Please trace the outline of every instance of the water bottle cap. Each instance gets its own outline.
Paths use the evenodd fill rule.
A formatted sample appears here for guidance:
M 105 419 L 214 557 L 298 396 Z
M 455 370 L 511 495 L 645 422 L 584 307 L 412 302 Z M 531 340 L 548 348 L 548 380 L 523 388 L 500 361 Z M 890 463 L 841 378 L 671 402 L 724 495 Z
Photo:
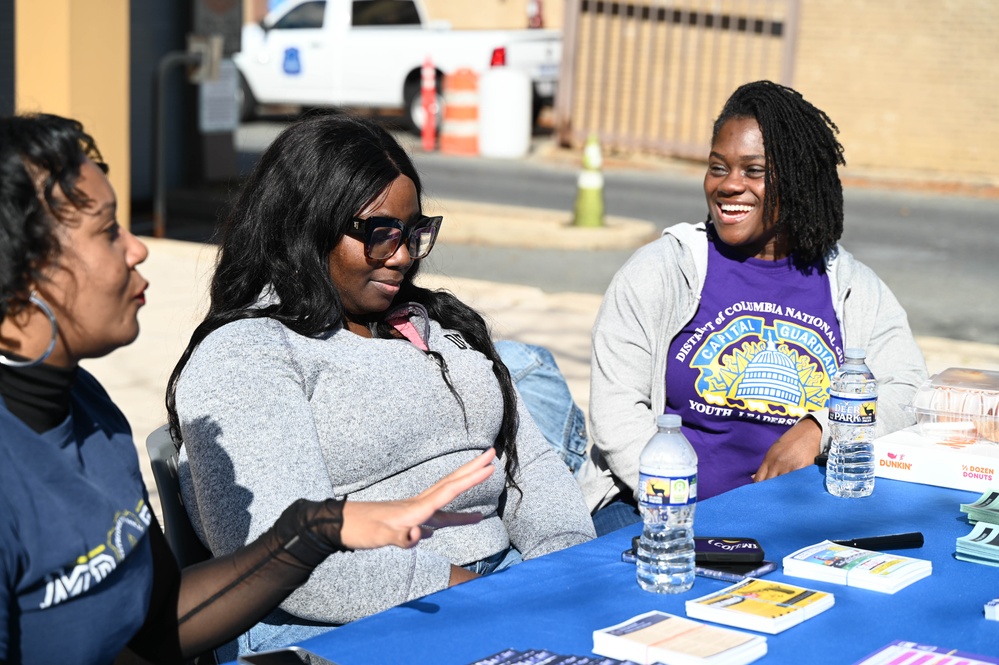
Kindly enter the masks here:
M 681 417 L 677 414 L 662 414 L 657 417 L 656 422 L 657 426 L 661 428 L 680 428 L 682 423 Z
M 855 359 L 864 360 L 866 357 L 866 353 L 864 349 L 855 347 L 849 347 L 844 350 L 844 357 L 847 359 Z

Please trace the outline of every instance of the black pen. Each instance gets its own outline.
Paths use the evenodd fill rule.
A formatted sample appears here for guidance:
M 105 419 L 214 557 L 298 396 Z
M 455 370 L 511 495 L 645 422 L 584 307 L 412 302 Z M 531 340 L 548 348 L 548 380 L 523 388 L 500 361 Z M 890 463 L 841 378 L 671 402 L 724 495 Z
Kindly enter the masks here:
M 922 532 L 910 532 L 906 533 L 865 537 L 846 540 L 834 540 L 830 542 L 845 546 L 876 551 L 916 548 L 923 547 L 924 539 Z

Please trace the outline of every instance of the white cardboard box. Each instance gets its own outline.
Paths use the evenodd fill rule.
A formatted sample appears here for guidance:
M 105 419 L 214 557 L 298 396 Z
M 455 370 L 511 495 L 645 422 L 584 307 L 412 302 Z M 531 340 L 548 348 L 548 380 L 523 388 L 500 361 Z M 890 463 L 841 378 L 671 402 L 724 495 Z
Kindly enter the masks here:
M 999 444 L 983 441 L 971 444 L 952 444 L 928 438 L 920 434 L 916 425 L 879 438 L 874 441 L 875 475 L 880 477 L 978 492 L 983 492 L 999 484 L 996 480 L 999 469 Z

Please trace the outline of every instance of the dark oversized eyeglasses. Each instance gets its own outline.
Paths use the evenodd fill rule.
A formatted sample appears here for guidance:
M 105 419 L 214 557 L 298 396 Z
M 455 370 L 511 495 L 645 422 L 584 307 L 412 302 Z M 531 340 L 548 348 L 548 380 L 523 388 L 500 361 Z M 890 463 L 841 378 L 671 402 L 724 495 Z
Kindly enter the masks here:
M 364 247 L 366 258 L 373 260 L 386 260 L 395 254 L 401 244 L 406 243 L 411 258 L 415 260 L 425 258 L 434 246 L 443 217 L 439 216 L 422 216 L 414 225 L 408 225 L 400 220 L 388 217 L 370 217 L 366 219 L 354 218 L 352 227 L 353 233 L 364 237 Z

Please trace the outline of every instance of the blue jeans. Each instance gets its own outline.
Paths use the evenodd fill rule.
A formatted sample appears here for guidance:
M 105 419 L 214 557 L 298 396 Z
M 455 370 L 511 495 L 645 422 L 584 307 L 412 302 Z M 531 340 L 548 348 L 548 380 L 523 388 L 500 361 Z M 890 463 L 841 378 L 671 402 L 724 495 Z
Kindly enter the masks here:
M 594 512 L 592 518 L 597 537 L 636 523 L 642 521 L 641 517 L 636 506 L 619 499 Z
M 281 648 L 324 633 L 337 626 L 302 619 L 277 609 L 235 640 L 216 650 L 216 656 L 219 663 L 236 660 L 237 655 L 242 656 L 260 651 Z M 511 566 L 522 562 L 522 556 L 516 548 L 511 547 L 481 560 L 463 567 L 482 576 L 499 572 Z
M 335 625 L 309 621 L 292 615 L 280 609 L 276 609 L 248 631 L 215 651 L 218 662 L 222 663 L 236 660 L 237 656 L 249 655 L 255 652 L 281 648 L 324 633 L 335 628 Z
M 558 367 L 554 358 L 547 349 L 509 340 L 501 340 L 493 344 L 503 362 L 509 370 L 518 393 L 539 429 L 549 443 L 574 474 L 582 466 L 587 445 L 587 438 L 584 413 L 574 402 L 565 379 Z
M 486 575 L 504 570 L 523 561 L 521 553 L 515 547 L 510 547 L 491 556 L 463 567 L 470 571 L 480 575 Z

